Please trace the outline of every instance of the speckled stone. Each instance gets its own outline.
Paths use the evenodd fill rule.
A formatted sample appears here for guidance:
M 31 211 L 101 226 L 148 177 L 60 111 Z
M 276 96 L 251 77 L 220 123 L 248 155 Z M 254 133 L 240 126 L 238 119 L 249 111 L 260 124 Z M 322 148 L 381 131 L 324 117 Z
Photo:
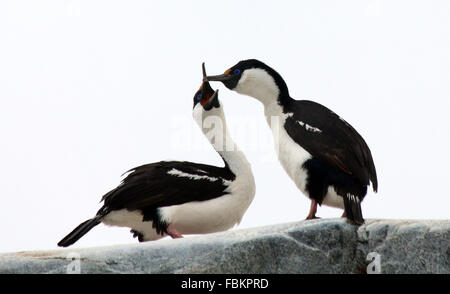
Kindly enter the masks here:
M 104 247 L 80 249 L 66 249 L 50 251 L 40 251 L 0 254 L 0 274 L 15 273 L 125 273 L 366 273 L 370 260 L 366 260 L 368 253 L 379 254 L 379 272 L 384 273 L 450 273 L 449 255 L 450 231 L 450 220 L 367 220 L 365 225 L 359 227 L 349 224 L 343 219 L 320 219 L 248 229 L 237 230 L 189 238 Z

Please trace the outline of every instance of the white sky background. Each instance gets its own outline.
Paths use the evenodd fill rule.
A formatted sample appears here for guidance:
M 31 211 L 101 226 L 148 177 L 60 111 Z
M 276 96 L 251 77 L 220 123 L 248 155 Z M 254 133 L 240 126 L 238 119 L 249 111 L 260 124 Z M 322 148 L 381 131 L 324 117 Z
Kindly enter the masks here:
M 242 59 L 257 58 L 276 69 L 285 79 L 294 98 L 313 100 L 329 107 L 353 125 L 366 140 L 372 151 L 379 177 L 379 194 L 369 193 L 362 205 L 365 218 L 448 219 L 450 199 L 449 176 L 450 152 L 450 1 L 234 1 L 0 1 L 0 210 L 0 252 L 56 248 L 56 243 L 81 222 L 93 216 L 100 207 L 99 201 L 102 195 L 119 184 L 123 172 L 138 165 L 168 159 L 186 160 L 211 164 L 222 163 L 191 118 L 192 98 L 201 83 L 201 62 L 205 61 L 208 74 L 219 74 Z M 220 95 L 229 123 L 245 125 L 235 139 L 252 164 L 257 186 L 256 196 L 238 229 L 301 220 L 306 217 L 310 204 L 284 172 L 275 155 L 261 105 L 256 100 L 230 92 L 218 82 L 212 87 L 221 89 Z M 99 225 L 73 246 L 80 247 L 137 242 L 126 229 Z M 322 217 L 339 217 L 343 211 L 321 207 L 317 214 Z M 247 140 L 256 130 L 259 134 L 257 143 Z M 180 145 L 178 134 L 186 138 Z

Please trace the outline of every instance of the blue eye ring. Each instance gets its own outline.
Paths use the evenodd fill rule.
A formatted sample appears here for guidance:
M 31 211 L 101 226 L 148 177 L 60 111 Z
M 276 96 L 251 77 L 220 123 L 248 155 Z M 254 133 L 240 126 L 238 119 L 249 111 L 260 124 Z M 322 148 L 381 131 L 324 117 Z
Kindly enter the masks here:
M 202 94 L 200 93 L 196 96 L 196 100 L 199 101 L 202 99 Z
M 234 75 L 238 75 L 242 72 L 240 70 L 236 68 L 237 69 L 234 69 L 233 73 Z

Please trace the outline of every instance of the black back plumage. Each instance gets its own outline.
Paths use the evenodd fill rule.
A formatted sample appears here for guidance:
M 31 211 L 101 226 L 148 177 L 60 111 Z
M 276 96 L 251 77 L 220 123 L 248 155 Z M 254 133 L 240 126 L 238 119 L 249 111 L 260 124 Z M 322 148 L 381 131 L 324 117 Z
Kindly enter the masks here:
M 306 100 L 292 100 L 283 106 L 284 113 L 293 113 L 286 118 L 285 126 L 286 130 L 292 139 L 306 150 L 314 157 L 326 163 L 336 169 L 355 178 L 362 185 L 367 186 L 371 181 L 374 191 L 377 191 L 378 185 L 376 171 L 371 152 L 365 141 L 353 127 L 342 119 L 336 114 L 324 106 L 315 102 Z
M 102 198 L 105 208 L 100 209 L 98 213 L 103 213 L 101 209 L 114 210 L 122 209 L 147 211 L 166 206 L 182 204 L 188 202 L 209 200 L 228 193 L 225 191 L 227 187 L 226 181 L 235 180 L 235 176 L 227 166 L 223 167 L 219 167 L 183 161 L 162 161 L 133 168 L 118 187 L 105 194 Z M 168 173 L 171 171 L 175 171 L 199 177 L 196 179 L 189 177 Z M 214 178 L 218 180 L 210 180 Z

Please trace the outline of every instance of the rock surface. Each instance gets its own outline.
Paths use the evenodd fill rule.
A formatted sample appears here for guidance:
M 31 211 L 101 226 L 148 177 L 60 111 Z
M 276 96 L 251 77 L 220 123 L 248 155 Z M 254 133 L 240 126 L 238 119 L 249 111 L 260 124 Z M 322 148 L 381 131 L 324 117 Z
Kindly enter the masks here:
M 11 273 L 185 273 L 371 273 L 450 273 L 450 220 L 366 220 L 366 224 L 359 227 L 346 223 L 344 219 L 320 219 L 248 229 L 237 230 L 189 238 L 104 247 L 81 249 L 69 249 L 0 254 L 0 274 Z

